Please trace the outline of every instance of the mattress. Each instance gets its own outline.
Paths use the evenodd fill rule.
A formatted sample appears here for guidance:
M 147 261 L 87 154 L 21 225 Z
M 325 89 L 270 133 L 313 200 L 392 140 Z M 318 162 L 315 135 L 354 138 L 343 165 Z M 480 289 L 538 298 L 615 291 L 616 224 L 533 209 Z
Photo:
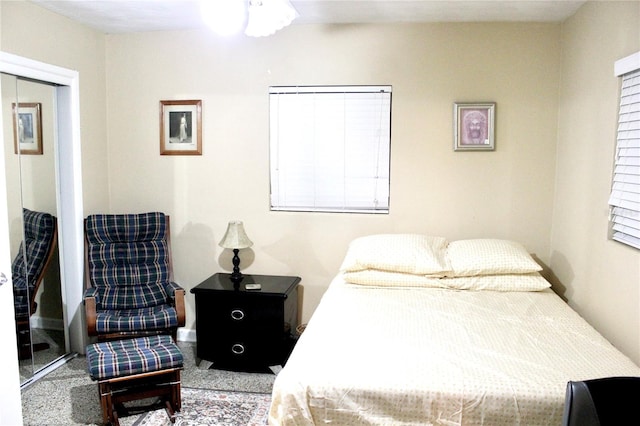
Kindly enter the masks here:
M 617 350 L 551 290 L 533 291 L 473 291 L 439 288 L 357 285 L 346 283 L 340 273 L 330 285 L 285 366 L 275 380 L 269 422 L 273 425 L 300 425 L 323 424 L 346 425 L 382 424 L 387 425 L 540 425 L 561 424 L 567 381 L 611 376 L 640 376 L 640 368 Z

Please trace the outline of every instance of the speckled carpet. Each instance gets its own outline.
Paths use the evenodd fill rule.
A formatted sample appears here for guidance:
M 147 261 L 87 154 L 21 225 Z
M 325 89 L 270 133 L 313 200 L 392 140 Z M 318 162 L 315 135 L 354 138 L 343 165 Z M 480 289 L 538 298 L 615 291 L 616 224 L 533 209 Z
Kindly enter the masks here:
M 175 414 L 175 426 L 238 426 L 242 425 L 253 426 L 261 426 L 267 424 L 267 418 L 271 398 L 271 394 L 239 392 L 229 392 L 200 389 L 182 388 L 182 408 L 180 412 Z M 165 410 L 161 409 L 138 416 L 131 426 L 168 426 L 172 424 Z
M 240 426 L 253 423 L 244 423 L 244 417 L 235 417 L 237 413 L 246 412 L 258 413 L 260 409 L 250 409 L 250 402 L 256 398 L 266 400 L 270 397 L 275 374 L 246 373 L 208 368 L 196 359 L 196 347 L 194 343 L 178 342 L 184 356 L 184 369 L 181 375 L 182 383 L 183 425 L 197 424 L 189 421 L 197 415 L 199 425 L 210 425 L 214 424 Z M 77 357 L 22 391 L 22 403 L 24 426 L 46 426 L 57 425 L 72 426 L 100 425 L 102 418 L 97 385 L 88 375 L 85 357 Z M 219 423 L 206 423 L 207 416 L 204 411 L 192 411 L 189 407 L 191 402 L 209 398 L 215 401 L 216 397 L 222 401 L 217 406 L 227 405 L 226 413 L 232 412 L 234 417 L 228 417 L 226 424 L 221 417 Z M 165 410 L 160 410 L 157 418 L 162 419 L 160 423 L 149 423 L 155 418 L 147 413 L 141 413 L 120 417 L 121 426 L 143 425 L 148 426 L 163 425 L 162 421 L 169 421 Z M 237 410 L 238 405 L 247 404 L 247 409 Z M 208 407 L 215 407 L 212 402 Z M 207 405 L 201 404 L 205 410 Z M 220 414 L 226 411 L 221 409 Z M 224 401 L 227 397 L 229 402 Z

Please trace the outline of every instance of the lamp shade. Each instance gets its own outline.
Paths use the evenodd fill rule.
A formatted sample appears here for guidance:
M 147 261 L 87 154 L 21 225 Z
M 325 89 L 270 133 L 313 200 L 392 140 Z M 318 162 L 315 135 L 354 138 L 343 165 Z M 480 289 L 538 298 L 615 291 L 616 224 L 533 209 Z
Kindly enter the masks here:
M 224 236 L 220 242 L 219 246 L 230 249 L 241 249 L 250 247 L 254 244 L 248 237 L 245 231 L 243 226 L 243 222 L 239 221 L 229 221 L 228 227 Z

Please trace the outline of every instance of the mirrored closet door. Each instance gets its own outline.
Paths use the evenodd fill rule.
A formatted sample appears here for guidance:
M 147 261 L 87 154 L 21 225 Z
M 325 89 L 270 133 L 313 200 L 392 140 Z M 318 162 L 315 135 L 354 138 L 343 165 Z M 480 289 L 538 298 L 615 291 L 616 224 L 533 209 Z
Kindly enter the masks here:
M 64 287 L 61 280 L 58 246 L 58 235 L 55 144 L 56 100 L 55 86 L 6 74 L 0 74 L 2 91 L 2 105 L 6 178 L 12 265 L 14 286 L 14 300 L 21 382 L 26 382 L 36 373 L 68 352 L 68 335 L 65 325 L 62 297 Z

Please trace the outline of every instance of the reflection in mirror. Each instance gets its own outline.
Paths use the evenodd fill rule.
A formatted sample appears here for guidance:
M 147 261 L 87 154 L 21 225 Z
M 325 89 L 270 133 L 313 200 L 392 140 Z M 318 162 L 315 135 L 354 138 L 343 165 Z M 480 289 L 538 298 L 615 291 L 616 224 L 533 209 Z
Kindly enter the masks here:
M 18 78 L 17 86 L 18 102 L 18 118 L 23 118 L 24 134 L 22 141 L 18 135 L 14 151 L 20 151 L 20 169 L 22 206 L 24 215 L 23 228 L 25 247 L 25 259 L 29 273 L 30 301 L 30 336 L 32 369 L 34 373 L 62 355 L 66 352 L 59 263 L 56 240 L 56 222 L 55 217 L 57 213 L 56 190 L 54 134 L 55 104 L 54 87 L 50 85 Z M 17 128 L 19 135 L 20 126 L 19 120 Z
M 66 353 L 66 344 L 58 254 L 56 240 L 56 216 L 57 212 L 54 144 L 55 94 L 54 86 L 4 75 L 2 80 L 3 96 L 2 110 L 5 115 L 5 139 L 5 154 L 8 163 L 6 167 L 12 255 L 14 260 L 14 299 L 19 347 L 21 381 L 26 381 L 39 370 Z
M 16 283 L 19 279 L 20 269 L 16 262 L 24 258 L 21 248 L 21 244 L 23 240 L 23 229 L 22 200 L 20 177 L 20 156 L 15 154 L 13 143 L 13 129 L 16 124 L 13 119 L 12 105 L 17 102 L 17 77 L 1 73 L 2 101 L 2 109 L 4 126 L 3 131 L 5 162 L 5 170 L 7 189 L 7 203 L 10 238 L 10 253 L 12 261 L 12 278 L 14 282 L 14 304 L 15 306 Z M 33 373 L 31 358 L 20 356 L 20 378 L 22 382 Z M 23 327 L 16 322 L 17 339 L 20 341 L 20 331 Z M 29 297 L 28 293 L 23 296 Z

